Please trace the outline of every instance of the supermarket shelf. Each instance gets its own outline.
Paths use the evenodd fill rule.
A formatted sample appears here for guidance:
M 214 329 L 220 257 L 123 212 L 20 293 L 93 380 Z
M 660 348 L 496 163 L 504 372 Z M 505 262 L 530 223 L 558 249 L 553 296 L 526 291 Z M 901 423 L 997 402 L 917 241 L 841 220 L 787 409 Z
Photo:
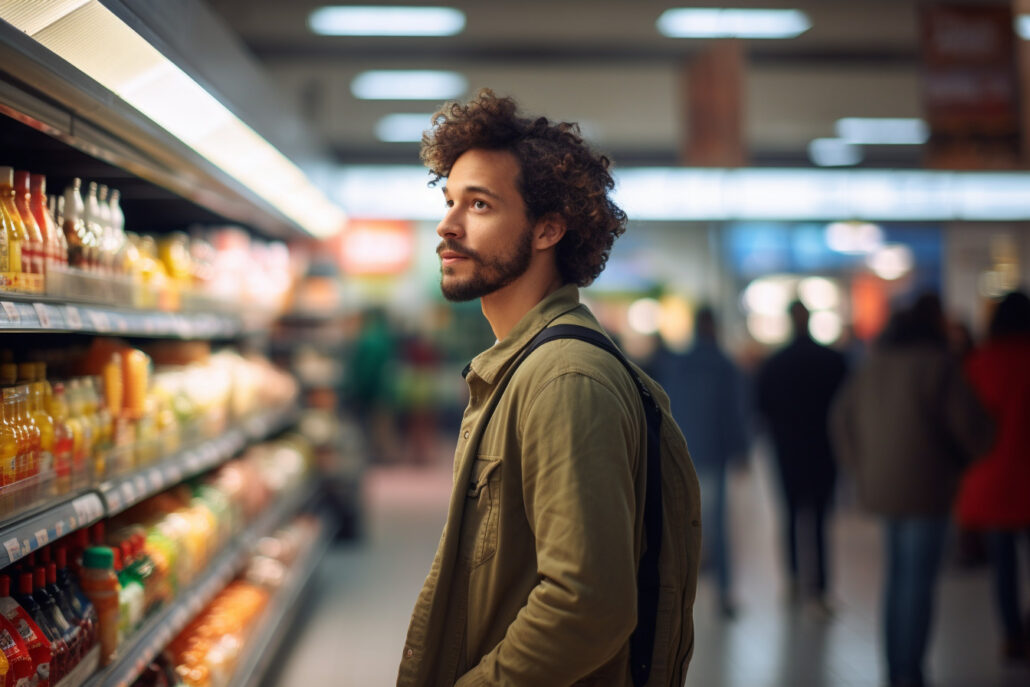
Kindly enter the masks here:
M 181 313 L 133 310 L 89 304 L 67 302 L 42 296 L 32 296 L 0 291 L 0 332 L 51 333 L 79 333 L 156 338 L 195 339 L 229 339 L 243 335 L 248 329 L 239 316 L 231 314 L 203 313 Z
M 90 491 L 75 496 L 27 514 L 11 522 L 0 525 L 0 569 L 11 564 L 74 530 L 85 527 L 106 517 L 103 503 L 97 493 Z
M 294 424 L 299 416 L 300 410 L 296 402 L 286 406 L 262 412 L 250 417 L 220 436 L 185 449 L 153 465 L 116 479 L 109 480 L 99 485 L 98 490 L 103 500 L 106 517 L 113 516 L 146 499 L 198 474 L 205 472 L 227 461 L 241 451 L 247 444 L 263 440 Z
M 288 634 L 285 630 L 292 622 L 300 608 L 298 602 L 332 540 L 333 530 L 323 515 L 318 535 L 306 551 L 294 561 L 287 578 L 256 625 L 257 631 L 245 642 L 243 656 L 237 664 L 235 672 L 228 683 L 229 687 L 256 687 L 261 681 Z
M 311 502 L 317 490 L 317 483 L 313 479 L 280 500 L 266 511 L 241 534 L 234 537 L 230 544 L 206 567 L 201 577 L 180 594 L 172 604 L 150 617 L 143 625 L 120 649 L 117 661 L 95 675 L 85 683 L 83 687 L 128 687 L 176 635 L 213 600 L 216 594 L 234 578 L 247 562 L 256 542 L 261 538 L 268 535 Z

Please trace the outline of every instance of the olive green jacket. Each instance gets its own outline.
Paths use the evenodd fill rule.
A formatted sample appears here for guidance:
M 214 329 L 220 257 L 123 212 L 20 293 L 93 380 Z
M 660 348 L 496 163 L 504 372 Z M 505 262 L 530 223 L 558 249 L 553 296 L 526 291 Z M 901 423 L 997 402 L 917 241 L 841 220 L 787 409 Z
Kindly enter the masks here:
M 454 485 L 447 522 L 432 566 L 412 615 L 397 682 L 402 687 L 494 685 L 537 687 L 573 685 L 631 686 L 628 639 L 636 624 L 636 570 L 642 550 L 646 455 L 646 424 L 638 390 L 616 357 L 586 342 L 565 339 L 548 343 L 525 360 L 511 376 L 511 366 L 534 336 L 548 324 L 576 324 L 602 330 L 587 308 L 579 304 L 578 288 L 568 284 L 538 303 L 506 338 L 474 359 L 465 374 L 471 397 L 462 422 L 454 461 Z M 682 685 L 693 644 L 692 610 L 700 542 L 699 501 L 696 478 L 689 463 L 679 472 L 678 493 L 666 493 L 663 501 L 683 504 L 672 515 L 667 507 L 663 541 L 690 541 L 689 554 L 672 557 L 662 566 L 663 584 L 678 576 L 676 602 L 660 601 L 654 665 L 649 685 Z M 666 409 L 667 398 L 650 379 L 643 377 Z M 489 422 L 483 422 L 492 403 L 497 404 Z

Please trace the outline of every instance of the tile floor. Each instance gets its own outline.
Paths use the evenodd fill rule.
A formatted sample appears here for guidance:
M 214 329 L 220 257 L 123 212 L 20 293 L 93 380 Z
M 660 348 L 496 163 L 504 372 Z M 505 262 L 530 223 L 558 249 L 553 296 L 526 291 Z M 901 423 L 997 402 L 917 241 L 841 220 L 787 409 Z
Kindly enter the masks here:
M 731 482 L 732 522 L 740 613 L 734 621 L 724 621 L 717 615 L 711 586 L 702 579 L 695 611 L 697 641 L 686 687 L 877 687 L 882 684 L 878 627 L 881 550 L 878 526 L 868 518 L 846 507 L 839 509 L 834 524 L 834 616 L 828 619 L 810 608 L 793 609 L 784 603 L 776 537 L 778 533 L 767 464 L 759 455 L 745 471 L 734 473 Z M 432 558 L 443 523 L 450 485 L 450 467 L 428 469 L 386 468 L 369 470 L 366 480 L 366 536 L 360 543 L 340 545 L 327 553 L 308 601 L 275 675 L 270 675 L 266 687 L 290 687 L 318 685 L 374 687 L 393 684 L 409 614 Z M 943 574 L 929 670 L 935 687 L 1027 687 L 1030 683 L 1030 664 L 1005 665 L 998 658 L 999 638 L 989 600 L 989 583 L 985 569 L 966 571 L 951 566 Z

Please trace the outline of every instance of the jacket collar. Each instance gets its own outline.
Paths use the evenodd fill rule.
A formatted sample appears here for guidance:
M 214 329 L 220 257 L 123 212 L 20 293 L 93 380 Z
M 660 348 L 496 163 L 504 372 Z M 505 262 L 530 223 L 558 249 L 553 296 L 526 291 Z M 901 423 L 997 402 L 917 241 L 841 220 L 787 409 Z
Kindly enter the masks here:
M 469 369 L 488 384 L 493 384 L 497 377 L 540 331 L 558 317 L 578 307 L 580 303 L 578 287 L 574 284 L 566 284 L 543 299 L 520 319 L 507 337 L 474 358 L 462 375 L 467 376 Z

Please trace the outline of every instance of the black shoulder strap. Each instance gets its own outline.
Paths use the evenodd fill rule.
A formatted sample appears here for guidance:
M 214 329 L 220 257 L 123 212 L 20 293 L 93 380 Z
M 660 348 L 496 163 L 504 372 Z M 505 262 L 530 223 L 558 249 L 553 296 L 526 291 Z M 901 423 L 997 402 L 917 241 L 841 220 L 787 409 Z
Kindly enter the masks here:
M 607 337 L 595 330 L 576 325 L 555 325 L 543 329 L 530 343 L 516 365 L 542 344 L 555 339 L 572 338 L 590 343 L 609 352 L 620 361 L 636 384 L 642 400 L 647 424 L 647 453 L 644 519 L 646 546 L 639 564 L 637 582 L 638 590 L 637 625 L 630 639 L 631 671 L 635 687 L 641 687 L 646 684 L 650 674 L 655 638 L 659 592 L 659 555 L 661 546 L 663 522 L 662 509 L 660 448 L 661 411 L 651 393 L 621 352 Z

